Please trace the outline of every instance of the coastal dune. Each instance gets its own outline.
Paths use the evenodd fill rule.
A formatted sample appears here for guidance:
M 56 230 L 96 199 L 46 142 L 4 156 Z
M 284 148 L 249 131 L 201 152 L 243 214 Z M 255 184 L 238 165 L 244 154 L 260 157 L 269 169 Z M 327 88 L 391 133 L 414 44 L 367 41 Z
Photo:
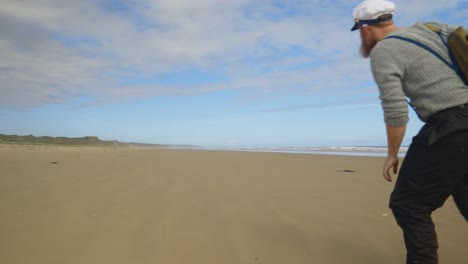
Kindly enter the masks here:
M 0 263 L 17 264 L 133 263 L 198 264 L 233 264 L 370 263 L 391 264 L 405 262 L 405 251 L 401 232 L 387 206 L 394 183 L 388 183 L 380 176 L 384 158 L 299 154 L 160 149 L 152 148 L 42 147 L 5 145 L 0 147 Z M 434 215 L 439 237 L 441 263 L 467 263 L 468 227 L 450 198 Z

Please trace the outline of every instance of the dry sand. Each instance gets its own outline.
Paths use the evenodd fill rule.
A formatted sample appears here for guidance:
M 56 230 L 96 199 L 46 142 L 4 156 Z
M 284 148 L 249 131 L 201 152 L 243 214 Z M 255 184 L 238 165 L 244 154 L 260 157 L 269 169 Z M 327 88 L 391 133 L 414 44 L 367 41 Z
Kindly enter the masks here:
M 0 146 L 0 263 L 11 264 L 120 264 L 145 264 L 149 263 L 166 264 L 299 264 L 304 263 L 391 264 L 404 263 L 405 252 L 401 234 L 387 205 L 393 185 L 384 181 L 380 174 L 384 158 L 267 153 L 142 149 L 23 147 Z M 467 263 L 468 228 L 450 198 L 434 215 L 439 234 L 441 263 L 455 264 Z M 342 172 L 349 169 L 356 172 Z

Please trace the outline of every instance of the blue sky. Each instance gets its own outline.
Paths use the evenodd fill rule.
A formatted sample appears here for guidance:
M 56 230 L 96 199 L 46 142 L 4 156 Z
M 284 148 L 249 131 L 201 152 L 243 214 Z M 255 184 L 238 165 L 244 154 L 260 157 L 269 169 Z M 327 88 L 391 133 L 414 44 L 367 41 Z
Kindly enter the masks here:
M 369 61 L 359 57 L 359 33 L 349 31 L 352 25 L 352 9 L 361 1 L 273 0 L 59 0 L 30 0 L 18 1 L 0 0 L 0 134 L 77 137 L 95 135 L 101 139 L 166 144 L 186 144 L 215 147 L 289 146 L 386 145 L 385 128 L 377 90 L 370 72 Z M 467 26 L 468 0 L 417 0 L 413 1 L 394 1 L 397 6 L 395 20 L 398 26 L 407 26 L 417 21 L 436 21 Z M 404 143 L 408 144 L 422 124 L 412 112 Z

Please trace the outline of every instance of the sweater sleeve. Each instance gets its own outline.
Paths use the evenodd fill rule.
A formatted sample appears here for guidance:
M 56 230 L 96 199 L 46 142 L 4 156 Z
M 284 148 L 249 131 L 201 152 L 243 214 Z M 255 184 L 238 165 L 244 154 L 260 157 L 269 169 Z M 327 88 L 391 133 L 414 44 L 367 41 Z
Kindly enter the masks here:
M 405 65 L 402 63 L 398 63 L 398 57 L 402 56 L 390 47 L 389 43 L 393 40 L 383 40 L 388 43 L 378 43 L 373 49 L 370 56 L 372 72 L 375 82 L 377 83 L 380 94 L 380 98 L 384 115 L 384 120 L 387 125 L 396 127 L 405 125 L 409 122 L 408 111 L 408 107 L 406 103 L 405 95 L 403 90 L 402 81 L 405 72 L 401 65 Z

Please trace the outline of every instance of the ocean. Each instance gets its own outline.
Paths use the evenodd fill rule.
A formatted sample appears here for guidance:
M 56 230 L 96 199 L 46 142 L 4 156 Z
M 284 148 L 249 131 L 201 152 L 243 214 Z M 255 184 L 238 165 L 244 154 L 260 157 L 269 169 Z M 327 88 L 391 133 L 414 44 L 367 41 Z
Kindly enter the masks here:
M 246 147 L 240 148 L 236 147 L 216 148 L 204 148 L 210 150 L 219 150 L 236 151 L 259 152 L 286 153 L 311 154 L 336 155 L 361 156 L 383 157 L 387 157 L 387 147 L 379 146 L 335 146 L 331 147 Z M 400 157 L 404 157 L 408 149 L 408 146 L 402 146 L 398 155 Z

